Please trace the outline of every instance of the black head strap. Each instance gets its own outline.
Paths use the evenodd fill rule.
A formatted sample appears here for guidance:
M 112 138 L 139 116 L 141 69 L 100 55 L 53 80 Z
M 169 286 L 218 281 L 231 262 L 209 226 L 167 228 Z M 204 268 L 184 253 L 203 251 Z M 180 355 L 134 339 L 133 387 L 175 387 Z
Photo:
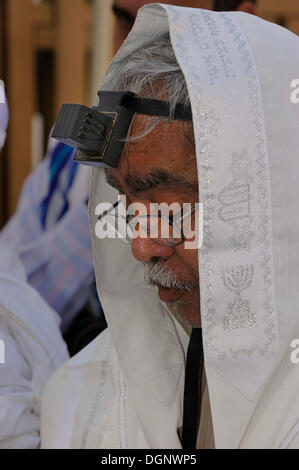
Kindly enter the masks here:
M 51 136 L 58 140 L 77 149 L 75 160 L 89 165 L 100 166 L 117 167 L 120 156 L 134 115 L 139 114 L 168 118 L 174 120 L 192 121 L 191 107 L 180 103 L 171 111 L 169 102 L 144 98 L 138 98 L 136 94 L 129 92 L 122 92 L 98 91 L 99 104 L 92 108 L 80 105 L 68 104 L 63 105 Z
M 192 114 L 191 107 L 180 103 L 176 105 L 176 106 L 172 114 L 171 111 L 169 102 L 160 100 L 141 98 L 134 96 L 127 95 L 122 103 L 122 105 L 126 107 L 135 113 L 140 114 L 169 118 L 170 117 L 175 120 L 192 121 Z

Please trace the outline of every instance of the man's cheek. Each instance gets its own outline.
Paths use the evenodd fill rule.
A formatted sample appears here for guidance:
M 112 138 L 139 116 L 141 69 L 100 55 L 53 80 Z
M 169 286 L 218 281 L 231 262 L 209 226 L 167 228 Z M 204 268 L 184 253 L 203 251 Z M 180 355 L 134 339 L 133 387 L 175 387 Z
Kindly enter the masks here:
M 183 266 L 183 272 L 190 275 L 191 274 L 194 280 L 198 280 L 198 250 L 196 249 L 184 249 L 183 244 L 181 249 L 179 246 L 180 249 L 178 254 L 180 258 L 182 266 Z

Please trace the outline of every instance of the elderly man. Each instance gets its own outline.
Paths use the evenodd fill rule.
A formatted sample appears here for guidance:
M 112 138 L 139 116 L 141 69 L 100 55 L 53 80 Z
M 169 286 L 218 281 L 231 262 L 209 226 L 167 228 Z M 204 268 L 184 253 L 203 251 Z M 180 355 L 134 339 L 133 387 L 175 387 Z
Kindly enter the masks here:
M 18 212 L 2 234 L 2 239 L 8 260 L 8 245 L 12 244 L 17 250 L 22 262 L 15 257 L 16 265 L 14 272 L 22 281 L 14 291 L 24 308 L 18 305 L 18 318 L 11 316 L 7 307 L 0 326 L 0 337 L 8 344 L 9 362 L 1 367 L 0 394 L 0 426 L 4 430 L 0 434 L 0 447 L 39 447 L 39 401 L 41 389 L 56 367 L 69 357 L 59 333 L 60 323 L 55 312 L 42 302 L 38 295 L 24 282 L 28 280 L 60 315 L 66 325 L 69 316 L 76 314 L 88 297 L 93 279 L 93 267 L 91 258 L 90 237 L 87 216 L 87 181 L 86 168 L 79 169 L 77 163 L 73 162 L 73 150 L 62 143 L 56 144 L 51 141 L 49 152 L 46 159 L 30 177 L 25 185 Z M 86 326 L 86 333 L 80 331 L 82 341 L 74 340 L 72 330 L 70 334 L 74 349 L 79 350 L 84 343 L 88 343 L 95 333 L 87 323 L 84 311 L 82 324 L 76 325 L 78 331 Z M 7 118 L 3 125 L 0 119 L 0 140 L 4 141 Z M 183 320 L 176 312 L 180 304 L 179 298 L 176 307 L 172 305 L 172 312 L 182 324 Z M 6 265 L 2 284 L 8 286 L 6 275 L 8 270 Z M 186 283 L 179 283 L 185 290 L 191 287 Z M 186 123 L 192 143 L 193 138 L 190 132 L 190 123 Z M 153 282 L 153 274 L 149 269 L 148 275 Z M 5 118 L 5 114 L 1 114 L 0 118 Z M 19 329 L 20 319 L 23 325 Z M 44 369 L 44 363 L 50 366 Z M 184 325 L 188 332 L 188 325 Z
M 17 211 L 0 235 L 0 241 L 11 245 L 16 249 L 25 267 L 28 281 L 61 316 L 63 333 L 69 331 L 67 338 L 71 351 L 76 351 L 92 337 L 96 336 L 102 327 L 102 322 L 95 319 L 101 311 L 90 307 L 96 305 L 93 294 L 94 278 L 86 202 L 88 193 L 89 173 L 85 168 L 81 168 L 74 162 L 72 149 L 62 144 L 56 144 L 51 138 L 45 159 L 29 177 L 24 186 Z M 114 46 L 115 51 L 120 47 L 132 27 L 139 8 L 146 3 L 154 3 L 154 1 L 134 0 L 114 0 L 113 9 L 116 19 Z M 254 13 L 254 2 L 248 2 L 225 0 L 214 4 L 212 0 L 172 0 L 164 2 L 186 6 L 223 9 L 223 10 L 236 9 Z M 82 309 L 81 320 L 75 318 Z M 86 328 L 86 335 L 79 332 Z M 69 329 L 74 319 L 73 328 Z M 73 341 L 75 335 L 77 340 Z
M 290 343 L 299 333 L 297 284 L 299 279 L 298 234 L 298 108 L 292 102 L 290 85 L 298 70 L 298 37 L 280 27 L 241 13 L 215 13 L 204 10 L 155 5 L 145 7 L 138 15 L 133 31 L 111 64 L 100 92 L 97 106 L 90 110 L 75 108 L 85 122 L 81 128 L 67 108 L 63 110 L 54 133 L 58 139 L 69 139 L 78 150 L 76 159 L 94 166 L 90 193 L 90 214 L 97 285 L 107 318 L 108 329 L 76 357 L 57 371 L 44 392 L 42 408 L 42 447 L 101 448 L 298 448 L 298 372 L 290 357 Z M 190 240 L 180 224 L 182 214 L 151 213 L 150 208 L 156 204 L 189 203 L 192 209 L 188 214 L 191 227 L 196 227 L 196 203 L 203 203 L 203 244 L 201 248 L 186 246 Z M 158 230 L 152 237 L 151 220 L 156 222 Z M 115 203 L 119 192 L 127 198 Z M 128 224 L 125 239 L 122 220 Z M 142 206 L 148 210 L 147 214 L 139 214 Z M 165 222 L 170 230 L 164 237 Z

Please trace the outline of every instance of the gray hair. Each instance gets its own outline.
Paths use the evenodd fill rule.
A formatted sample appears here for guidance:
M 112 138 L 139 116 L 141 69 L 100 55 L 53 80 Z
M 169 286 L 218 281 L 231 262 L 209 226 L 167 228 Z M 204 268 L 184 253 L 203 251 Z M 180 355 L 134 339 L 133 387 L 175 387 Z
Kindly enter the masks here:
M 148 134 L 160 121 L 164 120 L 173 121 L 173 115 L 176 105 L 179 103 L 190 105 L 186 81 L 174 53 L 168 33 L 149 45 L 135 51 L 129 56 L 120 61 L 112 77 L 109 75 L 104 82 L 102 88 L 111 91 L 129 91 L 145 98 L 150 98 L 170 101 L 170 113 L 168 118 L 155 118 L 149 128 L 144 132 L 134 138 L 139 138 Z M 192 128 L 191 123 L 188 127 Z

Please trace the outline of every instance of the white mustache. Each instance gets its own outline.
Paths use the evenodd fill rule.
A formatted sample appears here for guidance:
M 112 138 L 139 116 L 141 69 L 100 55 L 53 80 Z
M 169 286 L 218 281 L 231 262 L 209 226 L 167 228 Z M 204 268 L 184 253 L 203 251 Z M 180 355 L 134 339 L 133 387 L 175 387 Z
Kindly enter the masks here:
M 157 283 L 164 287 L 169 288 L 174 288 L 189 291 L 196 287 L 193 283 L 177 279 L 174 273 L 169 269 L 164 267 L 164 261 L 149 261 L 146 263 L 144 263 L 144 278 L 146 282 L 152 285 Z

